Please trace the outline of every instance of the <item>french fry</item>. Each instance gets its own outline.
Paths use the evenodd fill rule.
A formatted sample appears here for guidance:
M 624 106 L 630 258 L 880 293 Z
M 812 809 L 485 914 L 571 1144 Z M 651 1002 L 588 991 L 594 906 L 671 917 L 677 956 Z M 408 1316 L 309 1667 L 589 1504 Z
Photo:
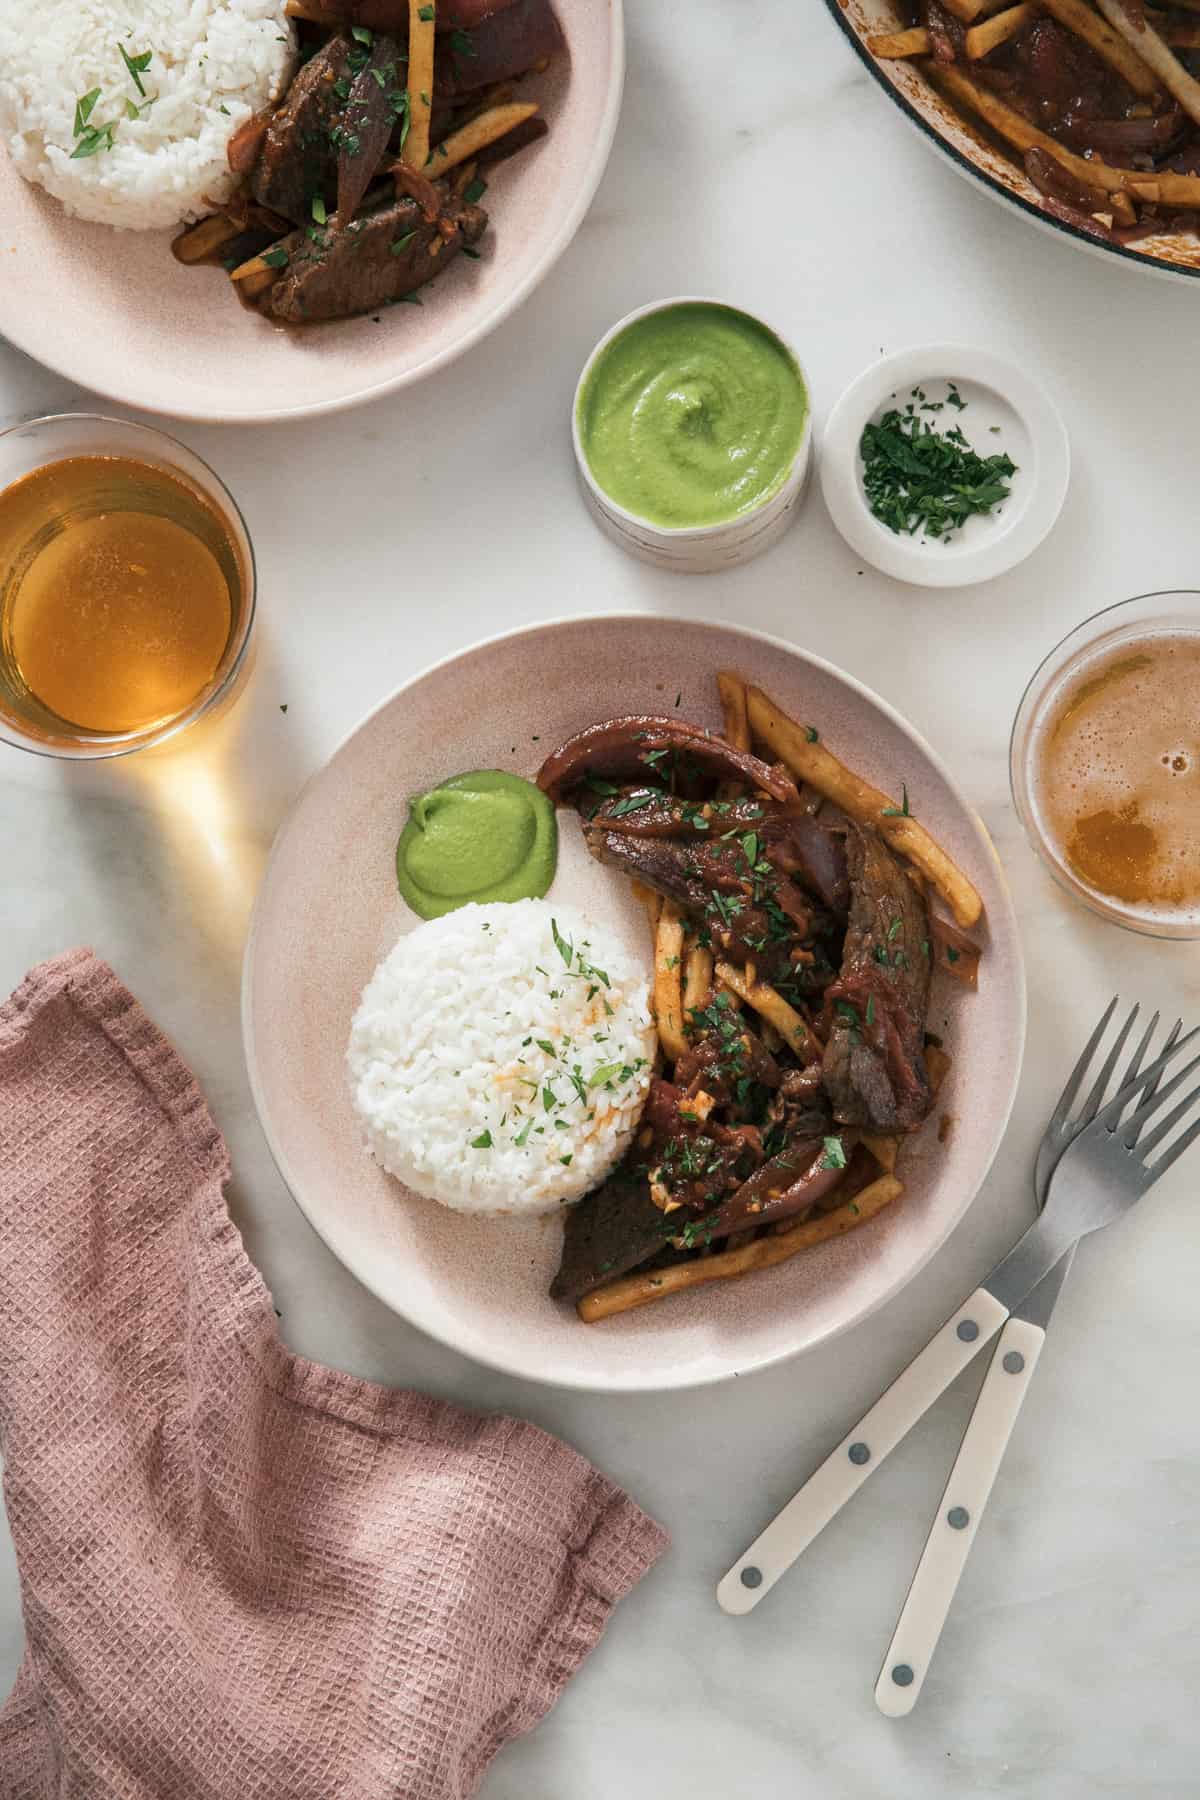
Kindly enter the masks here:
M 1141 98 L 1150 98 L 1158 85 L 1153 73 L 1139 55 L 1084 0 L 1041 0 L 1042 8 L 1082 40 L 1116 71 Z
M 983 910 L 981 896 L 966 876 L 916 820 L 843 764 L 820 743 L 812 729 L 801 726 L 784 714 L 761 689 L 751 686 L 748 691 L 748 712 L 753 738 L 765 743 L 797 776 L 831 800 L 857 822 L 873 825 L 894 849 L 909 859 L 942 895 L 960 926 L 968 927 L 978 922 Z
M 871 1154 L 884 1172 L 891 1173 L 895 1170 L 899 1150 L 900 1139 L 894 1135 L 876 1134 L 861 1134 L 860 1141 Z
M 948 11 L 963 24 L 971 25 L 976 21 L 1000 10 L 1006 5 L 1006 0 L 943 0 Z
M 724 719 L 722 736 L 737 750 L 748 751 L 751 747 L 746 698 L 746 683 L 737 674 L 721 671 L 716 676 Z
M 1113 28 L 1136 53 L 1194 122 L 1200 123 L 1200 84 L 1183 66 L 1158 34 L 1144 19 L 1136 20 L 1127 12 L 1122 0 L 1095 0 L 1098 7 Z
M 447 170 L 472 157 L 538 113 L 538 105 L 531 102 L 515 102 L 488 109 L 452 133 L 428 155 L 425 167 L 438 177 Z M 405 160 L 412 162 L 406 143 Z M 409 145 L 413 138 L 410 130 Z
M 416 170 L 423 170 L 429 158 L 431 109 L 434 80 L 435 21 L 436 0 L 409 0 L 408 68 L 407 72 L 408 130 L 401 155 L 403 161 Z
M 1130 173 L 1127 184 L 1129 192 L 1142 201 L 1169 207 L 1189 209 L 1200 207 L 1200 176 L 1179 174 L 1169 171 L 1161 171 L 1150 177 Z
M 1037 146 L 1053 157 L 1086 186 L 1099 187 L 1108 192 L 1136 191 L 1132 184 L 1139 179 L 1134 172 L 1113 167 L 1099 160 L 1079 157 L 1033 125 L 991 91 L 964 74 L 958 67 L 929 61 L 923 66 L 934 83 L 964 106 L 977 114 L 1001 136 L 1023 152 Z
M 968 29 L 965 35 L 965 46 L 970 60 L 980 60 L 1016 35 L 1034 17 L 1036 9 L 1028 0 L 1021 0 L 1020 4 L 1010 6 Z
M 924 1056 L 931 1089 L 934 1095 L 938 1094 L 952 1065 L 952 1058 L 940 1045 L 930 1044 L 925 1047 Z
M 744 973 L 725 961 L 716 965 L 715 973 L 720 983 L 769 1022 L 802 1062 L 812 1063 L 820 1053 L 821 1047 L 799 1012 L 769 984 L 747 980 Z
M 811 1218 L 778 1235 L 758 1237 L 740 1247 L 697 1260 L 626 1276 L 579 1299 L 576 1311 L 583 1322 L 592 1323 L 649 1304 L 682 1291 L 716 1281 L 729 1279 L 781 1264 L 802 1251 L 854 1229 L 874 1217 L 903 1194 L 903 1184 L 891 1174 L 884 1174 L 843 1205 Z
M 714 961 L 711 949 L 700 945 L 689 932 L 686 945 L 684 963 L 683 1012 L 685 1022 L 694 1013 L 706 1007 L 711 999 Z
M 928 30 L 919 26 L 905 30 L 868 36 L 866 43 L 871 54 L 881 60 L 896 60 L 929 55 L 932 48 Z
M 240 234 L 240 227 L 222 214 L 217 214 L 196 222 L 173 239 L 172 250 L 177 259 L 186 264 L 195 264 L 203 261 Z
M 230 279 L 240 284 L 250 281 L 254 278 L 269 275 L 273 281 L 279 278 L 279 270 L 273 265 L 266 262 L 263 255 L 256 255 L 234 268 L 230 273 Z
M 664 1053 L 673 1062 L 687 1050 L 682 1004 L 682 962 L 684 946 L 684 928 L 682 915 L 676 903 L 663 899 L 658 921 L 655 948 L 654 1010 L 659 1039 Z

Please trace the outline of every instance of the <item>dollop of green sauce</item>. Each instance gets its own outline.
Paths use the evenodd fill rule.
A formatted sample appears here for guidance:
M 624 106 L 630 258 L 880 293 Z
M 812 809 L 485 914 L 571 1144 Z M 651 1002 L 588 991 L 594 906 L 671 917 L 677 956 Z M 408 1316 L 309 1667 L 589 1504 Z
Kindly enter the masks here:
M 742 312 L 719 304 L 696 302 L 669 307 L 634 321 L 607 345 L 590 370 L 579 395 L 576 424 L 588 466 L 599 487 L 620 506 L 651 523 L 670 528 L 705 526 L 727 521 L 761 504 L 781 488 L 801 443 L 809 400 L 796 359 L 770 330 Z
M 410 801 L 410 815 L 398 842 L 396 860 L 398 885 L 409 906 L 424 920 L 439 917 L 471 902 L 500 902 L 545 896 L 553 880 L 557 856 L 557 822 L 553 805 L 542 791 L 525 779 L 499 770 L 483 770 L 458 775 Z

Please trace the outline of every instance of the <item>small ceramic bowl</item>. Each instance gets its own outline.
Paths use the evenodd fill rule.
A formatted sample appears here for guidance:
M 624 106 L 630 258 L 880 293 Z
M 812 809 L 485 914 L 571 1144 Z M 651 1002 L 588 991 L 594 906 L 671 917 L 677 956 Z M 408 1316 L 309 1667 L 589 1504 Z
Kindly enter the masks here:
M 933 344 L 884 357 L 855 380 L 834 407 L 823 441 L 822 492 L 835 526 L 855 553 L 889 576 L 917 585 L 952 587 L 993 578 L 1018 565 L 1042 542 L 1061 512 L 1069 480 L 1070 452 L 1065 426 L 1053 402 L 1020 368 L 988 352 L 953 344 Z M 920 415 L 941 431 L 958 424 L 980 457 L 1006 452 L 1016 465 L 1009 497 L 988 514 L 973 516 L 947 539 L 896 533 L 871 514 L 863 486 L 864 466 L 859 447 L 864 427 L 894 408 L 902 412 L 910 400 L 941 406 Z M 962 400 L 962 411 L 946 398 L 953 387 Z
M 607 536 L 631 554 L 658 567 L 682 573 L 713 573 L 744 563 L 773 545 L 791 524 L 808 479 L 812 437 L 812 393 L 806 370 L 793 346 L 774 325 L 749 309 L 707 296 L 675 296 L 636 309 L 617 321 L 595 346 L 581 372 L 572 401 L 572 440 L 581 488 L 589 510 Z M 579 429 L 580 396 L 599 357 L 626 328 L 642 318 L 683 305 L 727 306 L 776 338 L 794 362 L 806 392 L 807 409 L 800 443 L 781 486 L 758 505 L 732 518 L 702 527 L 663 527 L 626 509 L 611 498 L 593 475 L 584 450 Z

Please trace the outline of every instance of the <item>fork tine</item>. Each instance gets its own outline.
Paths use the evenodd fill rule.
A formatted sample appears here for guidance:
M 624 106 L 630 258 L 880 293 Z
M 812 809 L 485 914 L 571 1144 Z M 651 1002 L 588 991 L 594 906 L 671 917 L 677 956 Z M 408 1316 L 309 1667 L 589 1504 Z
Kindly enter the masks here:
M 1118 1087 L 1127 1087 L 1141 1075 L 1142 1059 L 1150 1047 L 1155 1031 L 1159 1030 L 1159 1021 L 1160 1013 L 1156 1013 L 1142 1034 L 1141 1041 L 1130 1058 L 1130 1066 L 1124 1070 Z M 1184 1021 L 1177 1019 L 1166 1042 L 1162 1048 L 1171 1049 L 1180 1032 L 1184 1029 Z M 1151 1084 L 1149 1093 L 1153 1093 L 1153 1084 Z
M 1168 1137 L 1176 1126 L 1181 1123 L 1192 1107 L 1200 1091 L 1199 1087 L 1192 1090 L 1146 1137 L 1141 1145 L 1141 1155 L 1143 1162 Z
M 1142 1125 L 1162 1107 L 1188 1078 L 1200 1067 L 1200 1057 L 1196 1057 L 1176 1074 L 1169 1082 L 1143 1101 L 1126 1122 L 1123 1140 L 1127 1148 L 1132 1148 L 1136 1141 Z M 1119 1114 L 1119 1110 L 1111 1122 L 1109 1129 L 1115 1129 Z M 1106 1108 L 1106 1113 L 1112 1109 Z
M 1084 1124 L 1090 1123 L 1103 1100 L 1119 1058 L 1141 1007 L 1135 1004 L 1118 1034 L 1108 1055 L 1105 1060 L 1079 1115 L 1079 1123 Z
M 1181 1019 L 1177 1019 L 1166 1040 L 1163 1049 L 1163 1055 L 1174 1050 L 1183 1027 Z M 1154 1076 L 1143 1096 L 1143 1101 L 1150 1101 L 1157 1093 L 1162 1076 Z M 1132 1133 L 1128 1141 L 1131 1148 L 1138 1142 L 1140 1127 Z M 1137 1071 L 1132 1069 L 1127 1079 L 1132 1080 Z
M 1198 1119 L 1174 1142 L 1154 1164 L 1147 1167 L 1145 1173 L 1151 1183 L 1169 1169 L 1200 1135 L 1200 1119 Z M 1196 1088 L 1190 1096 L 1187 1104 L 1191 1106 L 1200 1095 L 1200 1088 Z
M 1050 1122 L 1048 1132 L 1052 1132 L 1065 1125 L 1073 1102 L 1085 1075 L 1119 1002 L 1119 995 L 1114 995 L 1096 1027 L 1068 1079 Z
M 1098 1113 L 1094 1122 L 1113 1130 L 1120 1120 L 1122 1113 L 1136 1092 L 1143 1091 L 1142 1105 L 1127 1123 L 1130 1129 L 1138 1129 L 1161 1100 L 1167 1097 L 1177 1081 L 1161 1095 L 1157 1093 L 1157 1082 L 1166 1066 L 1176 1054 L 1200 1035 L 1200 1027 L 1194 1027 L 1161 1053 L 1130 1087 L 1124 1087 Z M 1144 1090 L 1152 1090 L 1151 1098 L 1146 1100 Z

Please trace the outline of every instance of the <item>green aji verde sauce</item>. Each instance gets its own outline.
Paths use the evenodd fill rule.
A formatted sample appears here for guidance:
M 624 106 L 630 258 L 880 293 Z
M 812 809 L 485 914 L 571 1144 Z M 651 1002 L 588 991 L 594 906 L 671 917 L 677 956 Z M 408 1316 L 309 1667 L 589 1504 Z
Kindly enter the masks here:
M 470 902 L 500 902 L 545 896 L 554 877 L 557 853 L 557 825 L 554 807 L 540 789 L 524 779 L 502 771 L 486 770 L 459 774 L 410 802 L 410 814 L 397 846 L 396 864 L 399 889 L 410 907 L 423 919 L 437 918 Z
M 677 304 L 634 321 L 605 347 L 589 371 L 578 400 L 577 424 L 585 458 L 595 481 L 614 502 L 648 522 L 666 528 L 701 527 L 728 521 L 768 500 L 782 486 L 802 440 L 809 403 L 800 369 L 783 343 L 763 325 L 737 310 L 711 302 Z

